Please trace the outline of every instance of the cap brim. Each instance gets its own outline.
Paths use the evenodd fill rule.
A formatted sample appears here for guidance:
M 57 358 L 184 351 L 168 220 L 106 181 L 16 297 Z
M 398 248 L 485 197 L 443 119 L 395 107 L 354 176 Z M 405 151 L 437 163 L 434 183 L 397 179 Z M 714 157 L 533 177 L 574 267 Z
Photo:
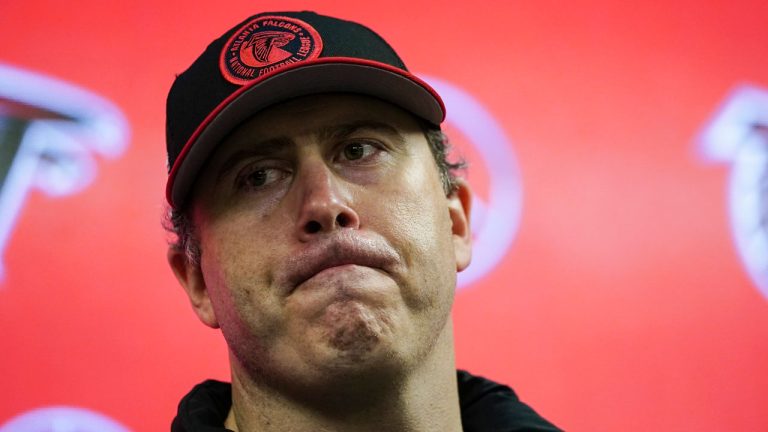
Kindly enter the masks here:
M 182 206 L 201 168 L 218 143 L 236 127 L 259 111 L 277 103 L 297 97 L 324 93 L 343 92 L 373 96 L 398 106 L 437 126 L 445 119 L 445 109 L 441 98 L 428 84 L 411 74 L 386 64 L 351 58 L 323 58 L 294 64 L 278 70 L 252 82 L 235 92 L 212 111 L 198 127 L 183 148 L 170 171 L 166 191 L 167 200 L 175 209 Z

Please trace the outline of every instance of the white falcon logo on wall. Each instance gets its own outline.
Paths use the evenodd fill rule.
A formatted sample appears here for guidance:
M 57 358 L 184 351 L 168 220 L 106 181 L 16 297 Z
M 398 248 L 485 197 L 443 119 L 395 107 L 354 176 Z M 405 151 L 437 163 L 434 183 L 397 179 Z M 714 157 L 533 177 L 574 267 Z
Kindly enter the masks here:
M 739 253 L 749 275 L 764 297 L 768 299 L 768 90 L 755 86 L 745 85 L 735 89 L 727 98 L 699 136 L 698 143 L 699 150 L 708 160 L 730 163 L 731 167 L 728 189 L 728 206 L 732 233 Z
M 95 155 L 111 158 L 119 157 L 127 144 L 128 132 L 127 123 L 120 111 L 112 104 L 97 95 L 61 81 L 32 72 L 0 64 L 0 282 L 3 274 L 2 255 L 27 195 L 33 188 L 52 196 L 61 196 L 78 193 L 94 180 L 97 169 Z

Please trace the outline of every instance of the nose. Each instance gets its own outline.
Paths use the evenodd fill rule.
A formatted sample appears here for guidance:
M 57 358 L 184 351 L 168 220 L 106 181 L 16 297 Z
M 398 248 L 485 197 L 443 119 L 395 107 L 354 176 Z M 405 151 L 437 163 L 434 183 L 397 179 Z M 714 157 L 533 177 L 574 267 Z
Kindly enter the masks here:
M 358 229 L 360 224 L 359 216 L 352 206 L 352 201 L 350 191 L 344 180 L 338 178 L 321 160 L 304 167 L 301 179 L 301 186 L 299 210 L 297 225 L 299 240 L 308 241 L 315 237 L 341 229 Z

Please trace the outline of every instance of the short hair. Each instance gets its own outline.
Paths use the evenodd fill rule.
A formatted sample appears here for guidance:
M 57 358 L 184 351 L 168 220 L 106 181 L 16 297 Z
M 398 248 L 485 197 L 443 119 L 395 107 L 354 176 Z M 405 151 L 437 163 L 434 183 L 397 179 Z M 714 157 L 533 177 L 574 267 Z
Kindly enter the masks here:
M 445 194 L 449 195 L 456 191 L 460 171 L 466 169 L 466 163 L 463 159 L 459 159 L 454 162 L 448 160 L 450 149 L 449 139 L 441 129 L 425 121 L 420 121 L 420 125 L 437 166 L 440 179 Z M 169 240 L 169 246 L 183 252 L 189 262 L 196 265 L 200 263 L 201 249 L 194 224 L 189 211 L 189 203 L 180 209 L 168 208 L 164 215 L 163 227 L 172 236 Z

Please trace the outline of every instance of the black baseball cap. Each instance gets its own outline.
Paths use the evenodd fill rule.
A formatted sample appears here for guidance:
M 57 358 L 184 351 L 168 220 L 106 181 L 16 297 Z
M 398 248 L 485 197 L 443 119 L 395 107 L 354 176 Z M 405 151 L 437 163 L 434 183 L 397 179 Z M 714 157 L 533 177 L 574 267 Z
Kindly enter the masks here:
M 375 32 L 357 23 L 304 11 L 300 12 L 272 12 L 255 15 L 240 23 L 212 42 L 186 71 L 176 77 L 168 96 L 166 129 L 169 175 L 166 188 L 166 198 L 173 208 L 181 208 L 205 162 L 216 146 L 234 128 L 259 111 L 274 104 L 301 96 L 334 92 L 354 93 L 372 96 L 396 105 L 436 126 L 445 119 L 445 108 L 440 96 L 428 84 L 411 74 L 391 46 Z

